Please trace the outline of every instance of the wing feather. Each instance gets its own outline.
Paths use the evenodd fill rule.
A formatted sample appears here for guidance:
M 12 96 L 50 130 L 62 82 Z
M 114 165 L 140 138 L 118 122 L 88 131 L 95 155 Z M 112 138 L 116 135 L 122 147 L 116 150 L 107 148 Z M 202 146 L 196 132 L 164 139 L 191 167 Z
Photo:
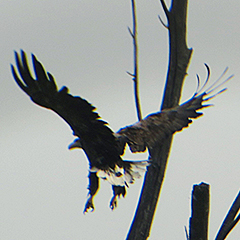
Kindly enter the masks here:
M 72 129 L 74 134 L 80 138 L 84 149 L 90 161 L 91 165 L 114 165 L 114 163 L 120 159 L 118 151 L 116 151 L 117 145 L 115 138 L 111 129 L 107 126 L 105 121 L 101 120 L 97 112 L 95 112 L 95 107 L 81 97 L 75 97 L 68 93 L 68 88 L 64 87 L 58 91 L 54 78 L 50 73 L 46 73 L 44 68 L 34 55 L 32 55 L 33 67 L 36 77 L 36 79 L 33 78 L 30 71 L 25 52 L 21 50 L 21 55 L 15 52 L 16 64 L 20 77 L 18 75 L 14 66 L 11 66 L 13 77 L 20 88 L 30 97 L 33 102 L 41 106 L 52 110 L 60 116 L 69 124 Z
M 132 152 L 142 152 L 146 150 L 146 148 L 152 148 L 157 144 L 161 145 L 166 138 L 172 134 L 185 128 L 191 123 L 193 119 L 200 117 L 203 113 L 199 112 L 198 110 L 211 106 L 211 104 L 203 104 L 207 101 L 221 93 L 227 89 L 225 88 L 210 96 L 209 95 L 218 88 L 231 79 L 233 75 L 229 77 L 225 80 L 220 83 L 219 82 L 226 72 L 226 70 L 224 70 L 223 74 L 209 87 L 204 91 L 203 91 L 209 81 L 210 71 L 209 67 L 205 65 L 207 69 L 207 77 L 203 85 L 199 91 L 199 84 L 200 80 L 197 75 L 198 86 L 196 91 L 191 99 L 180 105 L 170 109 L 166 109 L 160 112 L 149 115 L 141 121 L 129 126 L 123 128 L 118 131 L 115 135 L 121 143 L 123 149 L 127 143 Z

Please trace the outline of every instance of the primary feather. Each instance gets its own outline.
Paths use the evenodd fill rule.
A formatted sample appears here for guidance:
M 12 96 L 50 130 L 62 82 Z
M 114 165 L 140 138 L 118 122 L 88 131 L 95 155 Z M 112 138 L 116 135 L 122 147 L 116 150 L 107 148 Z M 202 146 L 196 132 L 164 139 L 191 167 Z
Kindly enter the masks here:
M 84 212 L 94 209 L 93 199 L 99 187 L 99 178 L 106 180 L 112 185 L 113 192 L 113 196 L 110 202 L 111 210 L 117 206 L 117 198 L 126 195 L 126 188 L 142 175 L 146 170 L 150 163 L 149 161 L 123 161 L 121 157 L 127 144 L 132 152 L 143 152 L 148 148 L 152 148 L 157 144 L 162 144 L 165 139 L 172 134 L 186 127 L 196 118 L 203 114 L 197 111 L 210 105 L 202 104 L 227 89 L 221 90 L 215 94 L 211 94 L 233 76 L 220 83 L 222 77 L 225 73 L 211 86 L 205 90 L 204 89 L 208 82 L 210 74 L 207 64 L 208 76 L 201 90 L 197 89 L 192 98 L 181 105 L 149 115 L 144 119 L 132 125 L 125 127 L 114 133 L 100 117 L 93 106 L 83 98 L 73 96 L 68 93 L 67 87 L 63 87 L 59 91 L 52 75 L 44 70 L 43 66 L 34 55 L 32 55 L 33 67 L 37 79 L 33 78 L 29 69 L 25 52 L 21 50 L 21 54 L 15 53 L 16 65 L 21 78 L 20 79 L 15 68 L 12 64 L 11 66 L 12 72 L 14 78 L 18 85 L 31 99 L 35 103 L 43 107 L 53 110 L 69 124 L 73 131 L 73 134 L 78 137 L 69 147 L 70 149 L 75 148 L 82 148 L 84 151 L 89 161 L 89 197 L 85 206 Z
M 111 183 L 113 190 L 113 197 L 110 203 L 111 210 L 115 208 L 117 204 L 117 197 L 125 196 L 126 192 L 126 187 L 129 183 L 133 183 L 135 178 L 139 178 L 140 175 L 136 175 L 134 171 L 130 170 L 139 162 L 133 162 L 123 161 L 121 157 L 122 151 L 112 131 L 96 112 L 94 107 L 88 102 L 80 97 L 75 97 L 68 93 L 67 87 L 63 87 L 59 91 L 53 77 L 50 73 L 46 73 L 42 65 L 33 54 L 32 56 L 33 66 L 36 77 L 36 79 L 33 78 L 29 69 L 25 52 L 21 50 L 21 55 L 15 52 L 16 65 L 21 78 L 20 79 L 14 66 L 11 66 L 13 76 L 19 87 L 30 97 L 33 102 L 41 106 L 52 110 L 60 116 L 69 124 L 73 131 L 73 134 L 79 138 L 77 141 L 77 145 L 83 149 L 89 161 L 90 168 L 89 173 L 89 197 L 85 206 L 84 212 L 90 210 L 94 210 L 93 198 L 98 189 L 99 183 L 99 177 L 109 181 Z M 145 167 L 144 172 L 149 164 L 148 161 L 142 161 L 145 163 Z
M 203 103 L 207 101 L 221 93 L 227 89 L 224 88 L 214 94 L 215 89 L 216 90 L 233 77 L 233 74 L 225 80 L 221 82 L 222 78 L 226 72 L 227 67 L 221 76 L 209 87 L 206 90 L 205 88 L 209 81 L 210 75 L 210 71 L 209 67 L 205 64 L 207 71 L 207 77 L 201 89 L 199 89 L 199 78 L 197 75 L 198 83 L 198 87 L 192 98 L 180 105 L 168 109 L 164 109 L 163 111 L 151 114 L 142 120 L 132 125 L 123 128 L 118 131 L 115 135 L 121 143 L 123 149 L 127 143 L 132 152 L 144 152 L 148 148 L 153 148 L 157 144 L 162 144 L 165 139 L 172 134 L 178 131 L 180 131 L 184 128 L 188 127 L 192 120 L 198 118 L 203 114 L 197 110 L 199 110 L 210 106 L 212 105 Z

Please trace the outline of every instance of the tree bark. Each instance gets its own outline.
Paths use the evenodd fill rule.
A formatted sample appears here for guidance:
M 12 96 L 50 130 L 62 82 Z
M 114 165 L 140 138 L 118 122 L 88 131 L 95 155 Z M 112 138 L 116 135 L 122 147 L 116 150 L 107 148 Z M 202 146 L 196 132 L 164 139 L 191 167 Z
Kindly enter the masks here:
M 208 238 L 208 230 L 209 210 L 209 185 L 205 183 L 201 183 L 201 184 L 193 186 L 192 197 L 192 214 L 190 220 L 190 227 L 189 225 L 190 233 L 189 240 L 199 240 L 199 239 L 203 240 L 207 240 Z
M 185 77 L 192 50 L 187 48 L 186 37 L 187 0 L 172 0 L 172 5 L 169 11 L 166 7 L 165 2 L 160 0 L 168 20 L 169 42 L 170 47 L 168 72 L 164 95 L 161 109 L 173 107 L 179 103 L 183 81 Z M 151 226 L 159 196 L 167 165 L 167 161 L 171 145 L 172 137 L 170 137 L 161 145 L 157 144 L 153 149 L 148 149 L 152 160 L 152 164 L 147 171 L 138 205 L 133 221 L 126 239 L 129 240 L 144 240 L 148 238 Z

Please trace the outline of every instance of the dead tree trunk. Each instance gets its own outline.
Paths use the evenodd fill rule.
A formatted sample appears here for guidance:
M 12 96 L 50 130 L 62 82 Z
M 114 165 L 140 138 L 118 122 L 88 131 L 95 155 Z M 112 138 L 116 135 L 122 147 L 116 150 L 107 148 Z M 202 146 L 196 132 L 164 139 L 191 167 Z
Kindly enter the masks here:
M 170 52 L 166 85 L 161 109 L 168 108 L 175 106 L 179 103 L 183 81 L 185 77 L 192 50 L 187 47 L 186 36 L 187 0 L 172 0 L 172 4 L 169 11 L 166 6 L 164 0 L 160 0 L 167 18 L 168 24 Z M 128 234 L 127 240 L 144 240 L 148 238 L 154 214 L 162 185 L 167 164 L 167 161 L 171 145 L 172 137 L 169 137 L 162 146 L 157 144 L 154 148 L 149 150 L 153 163 L 149 168 L 146 174 L 141 194 L 135 216 Z
M 208 229 L 209 209 L 209 185 L 205 183 L 201 183 L 201 184 L 193 186 L 192 197 L 192 214 L 190 219 L 189 226 L 190 231 L 189 240 L 199 240 L 199 239 L 203 240 L 207 240 L 208 238 Z

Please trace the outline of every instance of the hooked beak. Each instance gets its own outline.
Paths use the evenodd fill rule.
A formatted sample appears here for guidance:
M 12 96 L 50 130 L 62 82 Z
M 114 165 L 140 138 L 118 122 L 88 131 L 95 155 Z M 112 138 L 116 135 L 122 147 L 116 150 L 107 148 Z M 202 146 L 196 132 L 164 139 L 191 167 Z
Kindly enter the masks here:
M 68 147 L 69 151 L 70 150 L 77 148 L 82 148 L 82 145 L 80 139 L 78 138 L 79 139 L 75 139 Z

